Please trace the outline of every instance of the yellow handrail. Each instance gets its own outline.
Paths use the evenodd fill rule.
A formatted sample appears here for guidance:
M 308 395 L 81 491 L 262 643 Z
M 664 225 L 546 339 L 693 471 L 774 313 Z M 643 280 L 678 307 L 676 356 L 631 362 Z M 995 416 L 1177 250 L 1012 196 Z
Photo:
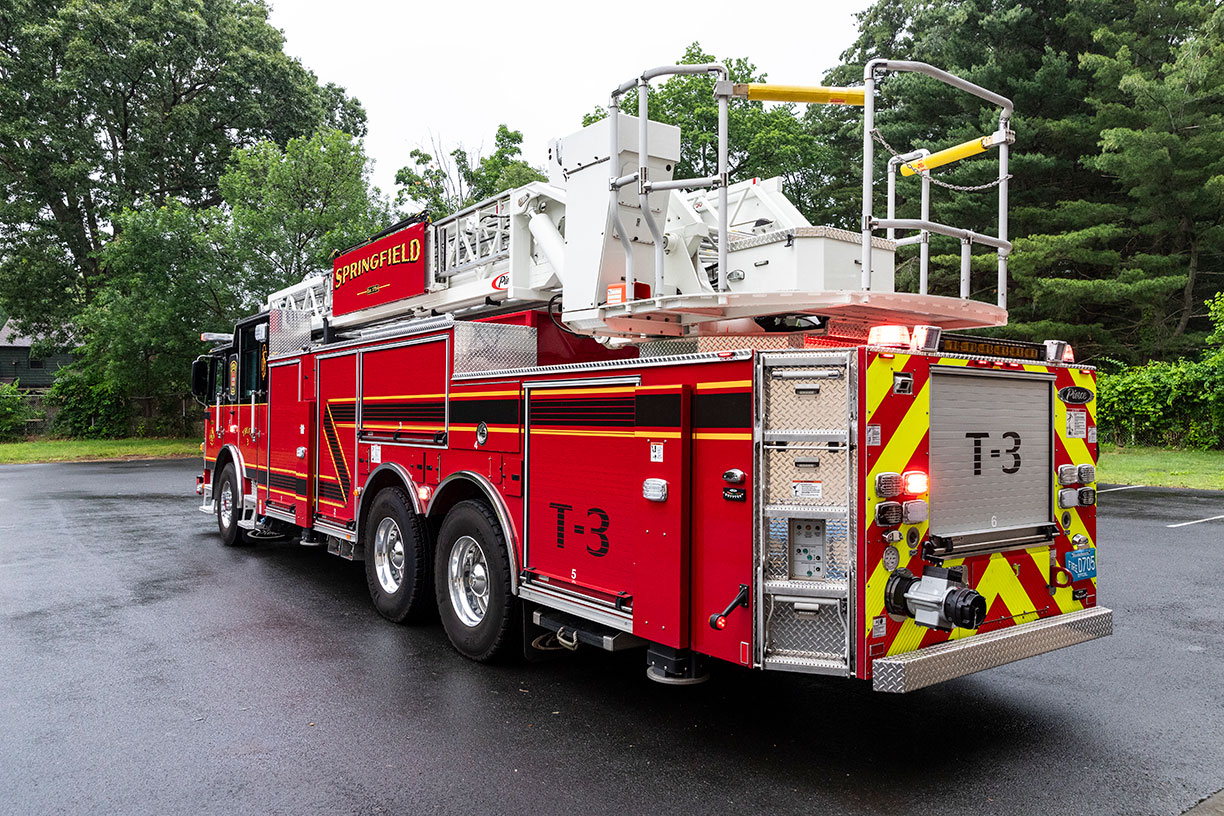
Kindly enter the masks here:
M 753 101 L 795 102 L 817 104 L 834 104 L 860 106 L 864 105 L 864 89 L 815 86 L 798 86 L 755 83 L 733 85 L 733 95 Z
M 976 138 L 934 153 L 928 156 L 902 163 L 901 168 L 901 176 L 913 176 L 916 171 L 920 172 L 925 171 L 985 152 L 996 145 L 996 133 Z

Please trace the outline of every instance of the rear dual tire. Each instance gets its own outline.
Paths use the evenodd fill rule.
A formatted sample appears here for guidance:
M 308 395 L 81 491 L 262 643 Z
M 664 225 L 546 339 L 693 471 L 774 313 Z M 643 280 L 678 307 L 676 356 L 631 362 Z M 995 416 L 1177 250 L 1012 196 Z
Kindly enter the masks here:
M 448 637 L 457 651 L 476 662 L 493 662 L 505 656 L 509 651 L 516 606 L 511 590 L 507 545 L 499 523 L 486 503 L 469 500 L 456 504 L 447 514 L 439 531 L 434 561 L 434 585 L 439 614 Z

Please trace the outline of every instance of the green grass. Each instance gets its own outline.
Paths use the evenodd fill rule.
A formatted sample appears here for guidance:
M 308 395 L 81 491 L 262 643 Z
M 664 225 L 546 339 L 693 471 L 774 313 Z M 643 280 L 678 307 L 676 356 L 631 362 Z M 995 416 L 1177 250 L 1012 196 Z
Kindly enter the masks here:
M 41 440 L 11 443 L 0 443 L 0 464 L 129 459 L 139 459 L 200 456 L 200 439 L 159 439 L 141 438 L 137 439 L 103 440 Z
M 1176 450 L 1147 447 L 1114 447 L 1102 445 L 1098 465 L 1098 481 L 1106 483 L 1224 490 L 1224 451 L 1198 451 Z

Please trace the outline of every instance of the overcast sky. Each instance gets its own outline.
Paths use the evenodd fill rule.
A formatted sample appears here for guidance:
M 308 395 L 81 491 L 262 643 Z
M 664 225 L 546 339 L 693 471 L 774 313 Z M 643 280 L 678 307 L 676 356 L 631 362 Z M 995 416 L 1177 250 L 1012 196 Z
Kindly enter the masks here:
M 375 160 L 374 183 L 391 194 L 395 171 L 409 161 L 409 151 L 440 137 L 448 150 L 459 144 L 482 155 L 490 151 L 496 126 L 503 123 L 524 133 L 523 157 L 534 166 L 544 165 L 548 140 L 578 130 L 583 114 L 606 102 L 611 88 L 647 68 L 676 62 L 694 40 L 718 58 L 747 57 L 775 83 L 817 84 L 855 37 L 854 13 L 870 5 L 868 0 L 798 3 L 726 2 L 722 0 L 590 3 L 534 0 L 405 2 L 362 0 L 272 0 L 271 22 L 286 33 L 286 51 L 316 73 L 322 82 L 336 82 L 360 99 L 369 114 L 368 154 Z M 605 10 L 612 12 L 611 21 L 596 16 Z

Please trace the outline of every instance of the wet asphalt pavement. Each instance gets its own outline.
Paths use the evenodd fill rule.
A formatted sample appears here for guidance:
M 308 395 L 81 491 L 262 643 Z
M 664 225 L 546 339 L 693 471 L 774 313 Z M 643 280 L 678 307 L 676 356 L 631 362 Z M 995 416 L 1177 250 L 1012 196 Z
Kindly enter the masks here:
M 1101 494 L 1101 602 L 1115 610 L 1115 636 L 901 696 L 875 695 L 866 683 L 717 667 L 706 685 L 675 689 L 646 681 L 642 654 L 581 653 L 548 663 L 483 668 L 453 653 L 439 625 L 397 626 L 379 618 L 368 599 L 362 566 L 283 542 L 226 550 L 192 494 L 196 461 L 0 466 L 0 814 L 88 813 L 349 814 L 457 813 L 700 814 L 710 813 L 897 814 L 1178 814 L 1224 786 L 1224 520 L 1168 526 L 1224 514 L 1224 494 L 1142 489 Z

